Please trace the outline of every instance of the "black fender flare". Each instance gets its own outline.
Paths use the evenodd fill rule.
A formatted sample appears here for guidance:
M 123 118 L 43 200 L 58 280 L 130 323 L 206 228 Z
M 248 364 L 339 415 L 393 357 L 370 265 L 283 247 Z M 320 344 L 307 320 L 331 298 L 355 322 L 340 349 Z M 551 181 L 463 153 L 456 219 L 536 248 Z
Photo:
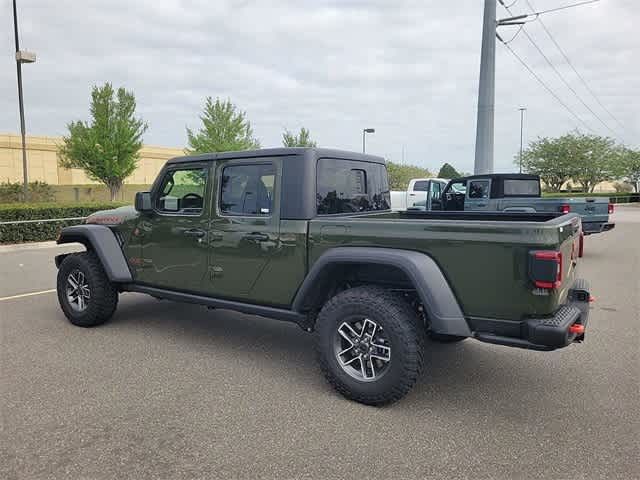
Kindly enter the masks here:
M 415 288 L 431 322 L 431 330 L 437 333 L 460 336 L 472 336 L 472 333 L 455 296 L 443 272 L 434 260 L 426 254 L 409 250 L 369 247 L 336 247 L 325 252 L 313 265 L 297 293 L 292 305 L 294 311 L 302 312 L 314 296 L 314 292 L 325 282 L 330 281 L 331 267 L 340 264 L 375 264 L 395 267 L 404 272 Z
M 81 243 L 85 245 L 87 249 L 95 252 L 100 260 L 103 267 L 110 281 L 119 283 L 132 281 L 132 276 L 123 252 L 115 235 L 107 226 L 92 224 L 83 224 L 63 228 L 57 240 L 57 244 L 74 243 Z M 62 260 L 69 254 L 57 255 L 55 261 L 58 268 Z

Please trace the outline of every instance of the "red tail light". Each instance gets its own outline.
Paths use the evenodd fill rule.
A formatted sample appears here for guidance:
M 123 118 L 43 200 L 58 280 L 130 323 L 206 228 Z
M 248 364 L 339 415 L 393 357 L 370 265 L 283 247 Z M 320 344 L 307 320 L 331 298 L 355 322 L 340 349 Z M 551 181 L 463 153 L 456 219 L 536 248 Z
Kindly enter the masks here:
M 560 206 L 560 211 L 563 215 L 564 214 L 570 213 L 571 209 L 570 210 L 570 205 L 566 204 L 564 204 Z
M 584 234 L 581 230 L 579 238 L 579 246 L 578 257 L 583 257 L 584 247 Z
M 613 214 L 614 212 L 614 204 L 610 203 L 608 205 L 608 214 Z
M 563 262 L 562 253 L 557 251 L 530 251 L 531 258 L 530 263 L 530 276 L 537 288 L 550 289 L 554 289 L 560 287 L 562 283 L 562 278 Z

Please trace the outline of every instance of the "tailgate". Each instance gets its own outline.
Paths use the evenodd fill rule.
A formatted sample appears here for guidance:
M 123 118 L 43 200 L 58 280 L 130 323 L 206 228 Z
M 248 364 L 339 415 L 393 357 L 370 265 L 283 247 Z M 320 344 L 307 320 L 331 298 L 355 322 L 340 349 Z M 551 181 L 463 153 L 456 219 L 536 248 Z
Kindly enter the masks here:
M 582 226 L 580 218 L 573 214 L 560 217 L 563 221 L 558 224 L 558 232 L 557 243 L 544 250 L 533 249 L 529 253 L 529 270 L 530 278 L 540 295 L 551 295 L 556 300 L 558 306 L 566 301 L 567 294 L 576 279 L 575 271 L 579 256 Z
M 609 218 L 609 198 L 571 198 L 569 203 L 571 208 L 571 212 L 581 215 L 583 223 L 594 222 L 607 222 Z

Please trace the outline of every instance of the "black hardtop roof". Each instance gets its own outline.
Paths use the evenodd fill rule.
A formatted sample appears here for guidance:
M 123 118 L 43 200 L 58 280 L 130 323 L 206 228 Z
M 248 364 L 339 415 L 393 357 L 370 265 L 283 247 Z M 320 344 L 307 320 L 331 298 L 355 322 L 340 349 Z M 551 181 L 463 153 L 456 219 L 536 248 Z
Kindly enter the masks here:
M 539 175 L 532 174 L 510 173 L 488 173 L 486 174 L 480 174 L 474 175 L 453 179 L 452 182 L 456 182 L 462 180 L 486 179 L 487 178 L 495 179 L 522 180 L 539 180 Z
M 215 152 L 195 155 L 191 155 L 176 157 L 169 159 L 167 163 L 177 163 L 197 161 L 210 161 L 220 159 L 253 158 L 283 156 L 302 156 L 311 160 L 322 158 L 335 158 L 378 163 L 385 164 L 384 158 L 372 155 L 335 149 L 311 147 L 278 147 L 252 150 L 225 152 Z

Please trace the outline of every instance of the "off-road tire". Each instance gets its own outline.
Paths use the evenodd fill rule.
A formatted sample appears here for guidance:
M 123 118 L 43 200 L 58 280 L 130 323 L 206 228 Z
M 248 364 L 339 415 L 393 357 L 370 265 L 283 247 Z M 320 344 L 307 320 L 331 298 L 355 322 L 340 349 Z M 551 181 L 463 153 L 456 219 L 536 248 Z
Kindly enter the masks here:
M 456 343 L 464 340 L 469 337 L 441 334 L 428 331 L 427 334 L 428 337 L 431 341 L 439 343 Z
M 118 292 L 114 284 L 110 282 L 98 258 L 94 252 L 89 251 L 80 253 L 73 253 L 64 258 L 59 268 L 57 278 L 57 293 L 59 302 L 63 312 L 72 324 L 82 327 L 92 327 L 102 324 L 111 318 L 116 309 L 118 301 Z M 91 296 L 84 310 L 80 312 L 72 307 L 67 297 L 67 283 L 69 275 L 76 271 L 82 272 L 90 290 Z
M 409 303 L 400 295 L 378 286 L 361 286 L 344 291 L 331 298 L 323 307 L 316 321 L 315 336 L 318 362 L 323 373 L 330 384 L 340 393 L 347 398 L 364 404 L 378 406 L 393 403 L 406 395 L 416 382 L 422 370 L 424 359 L 425 329 L 423 324 Z M 366 382 L 357 380 L 344 371 L 336 357 L 333 343 L 337 329 L 344 319 L 354 315 L 361 315 L 372 320 L 381 326 L 389 339 L 391 350 L 388 370 L 379 379 Z

